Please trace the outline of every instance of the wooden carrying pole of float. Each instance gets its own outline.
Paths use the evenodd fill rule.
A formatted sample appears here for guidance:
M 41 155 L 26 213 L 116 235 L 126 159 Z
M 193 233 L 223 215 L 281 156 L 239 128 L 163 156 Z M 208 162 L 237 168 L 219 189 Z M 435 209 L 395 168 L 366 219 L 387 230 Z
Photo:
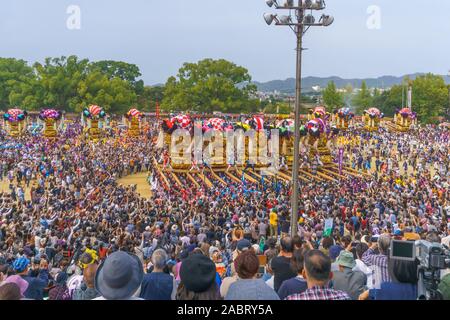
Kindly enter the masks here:
M 186 175 L 191 182 L 195 184 L 194 185 L 198 188 L 200 188 L 200 185 L 193 177 L 188 171 L 186 174 Z
M 262 175 L 261 175 L 254 171 L 253 171 L 250 173 L 256 177 L 256 178 L 261 179 L 262 179 Z
M 343 172 L 347 173 L 347 174 L 355 177 L 359 177 L 360 178 L 364 176 L 370 178 L 374 178 L 370 174 L 362 172 L 359 172 L 356 170 L 346 166 L 343 166 Z M 334 164 L 333 162 L 332 167 L 336 169 L 337 169 L 337 164 Z
M 290 182 L 292 179 L 292 177 L 282 172 L 278 172 L 277 176 L 278 174 L 278 178 L 279 177 L 284 180 Z
M 231 179 L 235 182 L 239 183 L 243 182 L 240 179 L 233 175 L 229 172 L 225 171 L 225 174 Z
M 352 173 L 357 174 L 361 176 L 364 176 L 369 178 L 373 178 L 372 175 L 369 174 L 364 172 L 358 172 L 358 171 L 353 169 L 349 167 L 344 167 L 344 170 L 350 173 L 350 174 Z
M 257 184 L 259 184 L 259 181 L 258 181 L 246 173 L 245 173 L 241 170 L 237 168 L 236 169 L 236 173 L 240 176 L 244 175 L 244 178 L 252 183 Z
M 156 169 L 158 173 L 161 177 L 162 178 L 164 183 L 165 183 L 167 188 L 170 189 L 171 186 L 168 180 L 160 168 L 155 158 L 153 156 L 153 162 Z
M 183 185 L 175 173 L 172 171 L 171 174 L 173 178 L 179 187 L 182 187 Z
M 329 181 L 333 182 L 337 182 L 338 180 L 334 178 L 329 176 L 330 175 L 326 175 L 326 174 L 319 171 L 318 170 L 316 174 L 322 178 Z
M 217 180 L 225 186 L 228 186 L 228 184 L 221 178 L 212 170 L 211 171 L 212 177 Z
M 340 175 L 340 174 L 331 170 L 329 170 L 325 168 L 321 168 L 320 170 L 325 173 L 336 177 L 341 179 L 345 179 L 346 177 L 344 175 Z
M 305 175 L 313 180 L 315 179 L 319 181 L 320 182 L 322 182 L 324 179 L 320 177 L 316 176 L 315 176 L 312 174 L 303 169 L 300 169 L 299 172 Z
M 213 186 L 212 182 L 203 174 L 201 173 L 196 174 L 199 176 L 202 181 L 204 181 L 204 183 L 208 186 L 206 187 L 212 188 Z
M 279 171 L 277 174 L 277 176 L 287 180 L 288 181 L 292 181 L 292 172 L 288 170 L 289 171 L 283 172 Z M 312 181 L 302 175 L 298 175 L 299 179 L 306 183 L 310 183 L 308 182 Z

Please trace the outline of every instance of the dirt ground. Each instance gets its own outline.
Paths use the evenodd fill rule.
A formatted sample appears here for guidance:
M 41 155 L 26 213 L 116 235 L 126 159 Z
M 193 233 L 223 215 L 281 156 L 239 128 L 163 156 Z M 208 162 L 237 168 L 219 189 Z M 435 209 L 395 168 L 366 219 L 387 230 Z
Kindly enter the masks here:
M 5 179 L 4 178 L 1 182 L 0 180 L 0 192 L 10 192 L 9 185 L 9 180 Z M 24 190 L 25 194 L 25 199 L 27 200 L 31 200 L 30 189 L 30 188 L 26 188 L 25 184 L 24 186 L 25 186 Z M 30 184 L 30 186 L 31 188 L 32 184 Z
M 150 185 L 147 182 L 147 174 L 148 173 L 144 172 L 125 177 L 119 180 L 118 181 L 119 184 L 130 186 L 128 185 L 135 185 L 137 186 L 137 190 L 140 195 L 145 198 L 149 198 L 151 195 Z
M 125 185 L 137 185 L 137 190 L 142 197 L 147 198 L 151 197 L 151 192 L 150 187 L 146 180 L 147 178 L 147 174 L 146 172 L 128 176 L 119 180 L 118 183 Z M 3 179 L 0 183 L 0 192 L 9 192 L 9 182 L 7 179 Z M 30 188 L 24 188 L 26 200 L 30 200 Z

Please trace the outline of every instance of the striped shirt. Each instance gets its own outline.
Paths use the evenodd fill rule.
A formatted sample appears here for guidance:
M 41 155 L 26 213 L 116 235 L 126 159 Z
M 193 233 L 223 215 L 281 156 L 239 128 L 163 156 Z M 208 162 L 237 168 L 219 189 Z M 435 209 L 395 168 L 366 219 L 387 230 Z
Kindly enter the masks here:
M 373 249 L 369 248 L 363 255 L 361 260 L 368 266 L 373 268 L 374 272 L 374 276 L 373 278 L 375 282 L 374 285 L 375 288 L 379 288 L 382 282 L 391 282 L 391 277 L 388 270 L 388 256 L 381 254 L 376 254 Z

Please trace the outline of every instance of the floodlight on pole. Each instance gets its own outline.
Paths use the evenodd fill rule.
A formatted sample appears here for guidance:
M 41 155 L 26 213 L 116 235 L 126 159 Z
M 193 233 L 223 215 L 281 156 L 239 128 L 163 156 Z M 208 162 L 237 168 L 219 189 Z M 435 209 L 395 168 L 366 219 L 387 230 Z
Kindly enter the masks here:
M 305 16 L 303 22 L 306 25 L 313 25 L 315 23 L 315 19 L 313 15 L 311 14 L 309 14 Z
M 321 10 L 325 8 L 325 1 L 323 0 L 317 0 L 312 4 L 311 9 L 317 10 Z
M 265 15 L 264 13 L 264 18 L 267 24 L 270 25 L 272 24 L 275 19 L 276 19 L 277 15 L 266 13 Z
M 303 8 L 307 9 L 311 9 L 313 5 L 313 1 L 311 0 L 303 0 L 302 2 L 301 0 L 302 6 Z
M 283 6 L 279 5 L 276 0 L 267 0 L 266 2 L 269 7 L 275 7 L 275 9 L 287 9 L 295 11 L 295 15 L 279 16 L 272 14 L 264 13 L 264 19 L 269 26 L 275 21 L 277 26 L 288 26 L 293 30 L 296 36 L 297 42 L 296 86 L 295 121 L 294 161 L 292 171 L 291 217 L 291 236 L 297 235 L 298 231 L 299 187 L 299 164 L 300 142 L 300 122 L 301 100 L 301 79 L 302 57 L 302 51 L 305 50 L 302 46 L 303 36 L 311 26 L 330 26 L 335 19 L 331 16 L 323 14 L 318 23 L 315 23 L 316 20 L 312 14 L 313 10 L 319 11 L 325 9 L 326 5 L 324 0 L 306 0 L 286 1 Z M 304 14 L 307 9 L 309 14 Z M 294 16 L 296 21 L 292 20 Z
M 284 7 L 285 7 L 289 8 L 294 7 L 294 0 L 287 0 L 284 5 Z
M 329 15 L 322 15 L 321 19 L 319 20 L 323 23 L 321 24 L 326 27 L 331 25 L 334 21 L 334 17 Z
M 266 3 L 269 7 L 272 7 L 275 3 L 275 1 L 273 0 L 267 0 Z
M 283 15 L 281 16 L 279 16 L 278 19 L 280 24 L 287 24 L 292 23 L 292 19 L 291 16 Z

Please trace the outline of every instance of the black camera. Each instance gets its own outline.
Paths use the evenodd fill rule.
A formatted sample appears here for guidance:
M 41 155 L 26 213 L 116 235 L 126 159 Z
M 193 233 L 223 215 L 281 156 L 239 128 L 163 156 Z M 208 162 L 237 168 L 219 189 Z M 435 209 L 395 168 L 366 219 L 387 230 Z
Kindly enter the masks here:
M 418 286 L 418 300 L 438 300 L 442 299 L 438 290 L 438 286 L 440 282 L 440 277 L 441 271 L 450 267 L 450 251 L 444 246 L 438 243 L 433 243 L 423 240 L 419 240 L 414 242 L 408 241 L 392 240 L 390 250 L 390 259 L 404 260 L 409 261 L 418 261 L 418 275 L 419 279 Z

